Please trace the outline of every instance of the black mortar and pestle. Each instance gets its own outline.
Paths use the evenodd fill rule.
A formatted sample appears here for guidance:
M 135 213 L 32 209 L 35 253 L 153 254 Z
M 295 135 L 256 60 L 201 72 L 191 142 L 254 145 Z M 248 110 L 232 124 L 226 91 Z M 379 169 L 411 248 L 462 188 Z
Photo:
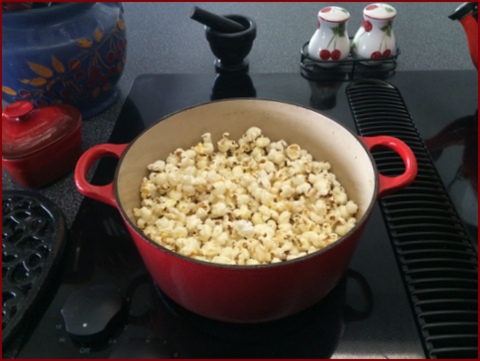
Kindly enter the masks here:
M 245 59 L 251 50 L 256 34 L 256 25 L 254 21 L 246 16 L 238 15 L 230 15 L 220 16 L 194 6 L 189 13 L 190 18 L 197 21 L 205 26 L 206 36 L 208 42 L 213 53 L 217 58 L 214 63 L 217 72 L 235 72 L 248 71 L 248 61 Z

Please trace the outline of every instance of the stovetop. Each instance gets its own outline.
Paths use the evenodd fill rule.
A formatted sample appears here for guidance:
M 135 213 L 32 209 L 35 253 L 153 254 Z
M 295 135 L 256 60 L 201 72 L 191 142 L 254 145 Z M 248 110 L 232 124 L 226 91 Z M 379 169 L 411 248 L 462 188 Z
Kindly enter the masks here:
M 209 320 L 193 314 L 174 303 L 156 287 L 148 274 L 116 208 L 85 198 L 71 228 L 62 274 L 58 278 L 58 290 L 46 298 L 26 329 L 3 351 L 4 357 L 35 358 L 147 358 L 155 357 L 210 358 L 426 358 L 426 351 L 419 327 L 380 207 L 376 206 L 360 241 L 349 268 L 339 285 L 323 300 L 309 309 L 289 318 L 262 324 L 238 325 Z M 216 99 L 245 96 L 281 100 L 301 104 L 317 110 L 355 131 L 355 126 L 346 91 L 349 81 L 335 82 L 310 81 L 298 74 L 243 74 L 237 75 L 147 74 L 138 77 L 133 84 L 110 139 L 111 144 L 131 142 L 140 132 L 166 115 L 184 108 Z M 465 139 L 473 133 L 468 126 L 477 122 L 477 73 L 468 71 L 436 72 L 399 72 L 383 80 L 393 85 L 400 91 L 421 136 L 432 149 L 431 156 L 437 170 L 461 219 L 473 248 L 477 248 L 477 194 L 462 166 L 470 145 Z M 107 333 L 86 342 L 80 342 L 69 336 L 61 311 L 72 292 L 95 284 L 112 285 L 119 290 L 125 311 Z M 115 159 L 102 159 L 92 177 L 92 183 L 103 184 L 111 182 L 116 164 Z M 457 134 L 453 143 L 438 136 L 446 126 L 452 127 L 449 134 Z

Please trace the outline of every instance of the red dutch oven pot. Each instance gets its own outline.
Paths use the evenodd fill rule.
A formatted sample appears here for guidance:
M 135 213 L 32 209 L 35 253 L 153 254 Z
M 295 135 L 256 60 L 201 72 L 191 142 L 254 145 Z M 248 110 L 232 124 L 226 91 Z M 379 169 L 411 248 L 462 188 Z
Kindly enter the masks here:
M 189 310 L 206 317 L 223 321 L 244 323 L 268 321 L 285 317 L 303 310 L 319 301 L 333 289 L 346 271 L 359 239 L 378 198 L 407 186 L 414 180 L 417 172 L 416 158 L 410 148 L 401 140 L 387 136 L 369 137 L 358 137 L 338 123 L 313 110 L 297 105 L 277 101 L 257 99 L 234 99 L 211 102 L 183 110 L 168 116 L 144 131 L 129 144 L 103 144 L 92 147 L 83 154 L 76 166 L 75 179 L 78 190 L 84 195 L 118 208 L 129 232 L 149 272 L 157 284 L 171 299 Z M 310 152 L 314 159 L 328 161 L 332 164 L 332 169 L 350 197 L 359 205 L 357 225 L 347 234 L 331 245 L 319 251 L 297 259 L 273 264 L 250 266 L 238 266 L 215 264 L 188 258 L 164 248 L 147 238 L 137 226 L 133 214 L 133 208 L 140 205 L 140 187 L 142 178 L 148 174 L 147 165 L 159 159 L 164 159 L 177 148 L 187 149 L 199 142 L 203 133 L 210 132 L 213 140 L 219 140 L 224 132 L 229 132 L 231 139 L 237 139 L 252 125 L 261 128 L 264 134 L 273 140 L 283 139 L 289 143 L 296 143 Z M 370 150 L 378 145 L 393 149 L 400 155 L 405 165 L 404 173 L 393 178 L 378 174 Z M 113 181 L 106 185 L 91 185 L 86 178 L 87 172 L 94 162 L 103 157 L 115 157 L 119 158 Z

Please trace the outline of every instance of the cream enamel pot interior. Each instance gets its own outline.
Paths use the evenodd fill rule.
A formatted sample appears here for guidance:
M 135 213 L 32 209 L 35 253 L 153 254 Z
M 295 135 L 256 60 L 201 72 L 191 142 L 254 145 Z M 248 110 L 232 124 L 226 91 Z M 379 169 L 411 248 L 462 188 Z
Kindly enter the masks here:
M 117 207 L 150 274 L 161 289 L 174 301 L 189 310 L 206 317 L 229 322 L 259 322 L 277 319 L 296 313 L 316 303 L 331 291 L 339 281 L 347 268 L 361 234 L 376 202 L 377 198 L 407 186 L 414 180 L 417 172 L 417 165 L 414 154 L 406 144 L 395 138 L 384 136 L 365 138 L 358 137 L 338 123 L 313 110 L 298 105 L 269 100 L 255 99 L 234 99 L 217 101 L 195 106 L 172 114 L 145 130 L 129 144 L 101 144 L 88 149 L 78 161 L 75 172 L 75 181 L 78 189 L 83 195 Z M 132 209 L 140 205 L 140 185 L 143 177 L 147 175 L 147 165 L 159 159 L 166 159 L 168 154 L 178 148 L 186 149 L 198 143 L 203 133 L 210 132 L 214 141 L 219 140 L 223 132 L 229 132 L 231 139 L 237 139 L 252 125 L 261 128 L 264 134 L 274 140 L 283 139 L 289 143 L 296 143 L 310 152 L 315 159 L 329 161 L 335 174 L 350 196 L 359 206 L 357 225 L 338 241 L 320 251 L 297 259 L 275 264 L 252 266 L 229 266 L 194 260 L 170 251 L 146 238 L 136 226 Z M 394 149 L 405 162 L 405 172 L 397 177 L 388 177 L 378 174 L 369 150 L 380 145 Z M 88 170 L 96 160 L 103 157 L 119 157 L 118 163 L 113 180 L 110 184 L 99 186 L 88 183 L 86 176 Z

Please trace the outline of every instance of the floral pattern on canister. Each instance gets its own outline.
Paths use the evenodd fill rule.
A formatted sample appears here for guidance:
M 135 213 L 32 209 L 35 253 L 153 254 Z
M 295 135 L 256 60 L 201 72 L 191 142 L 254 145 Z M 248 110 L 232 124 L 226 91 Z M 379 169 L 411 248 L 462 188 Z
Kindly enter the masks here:
M 112 86 L 110 79 L 123 71 L 123 67 L 126 61 L 125 51 L 126 47 L 126 40 L 124 34 L 125 25 L 123 20 L 119 19 L 110 34 L 104 34 L 102 28 L 98 27 L 90 38 L 85 37 L 75 40 L 79 51 L 67 61 L 62 62 L 54 55 L 50 56 L 51 60 L 50 64 L 41 64 L 27 60 L 28 66 L 31 70 L 33 77 L 17 79 L 26 86 L 17 92 L 10 88 L 3 87 L 3 91 L 13 95 L 17 95 L 17 100 L 33 100 L 37 105 L 42 106 L 50 104 L 59 104 L 73 97 L 84 97 L 88 93 L 95 98 L 102 92 L 111 91 Z
M 127 44 L 126 37 L 126 25 L 124 20 L 122 3 L 74 2 L 58 4 L 47 9 L 33 9 L 20 12 L 11 18 L 7 13 L 3 15 L 2 34 L 2 97 L 5 102 L 10 103 L 21 100 L 27 100 L 37 106 L 65 103 L 77 107 L 81 112 L 84 119 L 97 114 L 109 107 L 119 96 L 116 85 L 121 77 L 126 61 Z

